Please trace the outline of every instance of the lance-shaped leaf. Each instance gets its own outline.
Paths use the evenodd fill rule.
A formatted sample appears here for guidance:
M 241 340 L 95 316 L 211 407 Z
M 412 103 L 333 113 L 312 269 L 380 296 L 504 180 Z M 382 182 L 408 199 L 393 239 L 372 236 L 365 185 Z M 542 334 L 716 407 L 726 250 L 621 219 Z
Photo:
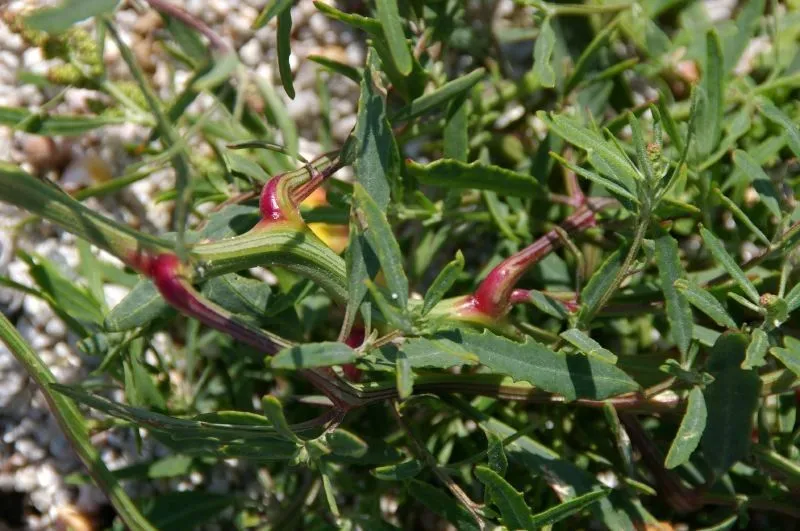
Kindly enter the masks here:
M 209 279 L 203 286 L 201 292 L 208 299 L 233 313 L 242 314 L 249 314 L 255 317 L 262 317 L 266 313 L 272 290 L 268 284 L 260 280 L 249 278 L 236 274 L 227 274 Z
M 355 131 L 356 145 L 356 158 L 353 164 L 356 181 L 363 186 L 380 208 L 385 210 L 389 202 L 390 190 L 390 175 L 392 171 L 394 143 L 391 130 L 386 115 L 386 106 L 384 98 L 376 84 L 378 72 L 377 59 L 371 50 L 368 54 L 367 63 L 362 80 L 358 105 L 358 113 Z
M 436 335 L 453 341 L 477 356 L 481 363 L 496 373 L 508 375 L 515 379 L 528 382 L 546 391 L 562 395 L 570 400 L 581 398 L 601 399 L 638 390 L 638 384 L 619 368 L 598 357 L 557 353 L 530 339 L 523 343 L 517 343 L 487 331 L 481 334 L 465 330 L 457 330 Z
M 590 153 L 590 162 L 594 156 L 603 164 L 598 169 L 611 179 L 616 179 L 622 187 L 630 191 L 635 189 L 635 183 L 642 179 L 641 175 L 625 156 L 620 153 L 614 146 L 599 134 L 581 125 L 573 119 L 562 115 L 552 115 L 548 117 L 544 112 L 538 112 L 537 116 L 549 123 L 553 131 L 570 143 Z
M 321 342 L 296 345 L 281 351 L 273 357 L 268 357 L 267 362 L 271 368 L 296 370 L 317 367 L 323 367 L 353 363 L 358 357 L 356 352 L 344 343 L 334 342 Z
M 735 282 L 740 286 L 751 301 L 758 304 L 759 300 L 759 294 L 755 287 L 735 261 L 727 252 L 722 241 L 710 231 L 704 227 L 701 227 L 700 232 L 706 246 L 716 260 L 728 273 Z
M 401 463 L 374 468 L 370 472 L 375 478 L 386 481 L 401 481 L 413 478 L 419 474 L 424 468 L 424 464 L 420 461 L 415 459 L 411 459 Z
M 142 278 L 134 287 L 105 317 L 104 326 L 107 331 L 114 332 L 120 332 L 145 326 L 154 320 L 164 315 L 169 309 L 169 304 L 164 300 L 151 280 Z
M 776 123 L 782 127 L 787 140 L 787 144 L 796 156 L 800 158 L 800 129 L 792 119 L 768 100 L 763 99 L 758 102 L 758 109 L 771 121 Z
M 587 315 L 591 315 L 605 292 L 609 289 L 622 266 L 625 256 L 621 249 L 617 249 L 608 257 L 592 275 L 589 281 L 581 292 L 581 300 L 582 306 L 579 316 Z
M 277 51 L 279 72 L 282 84 L 287 95 L 292 99 L 296 96 L 293 84 L 293 79 L 290 64 L 290 56 L 291 52 L 290 45 L 292 24 L 291 9 L 284 9 L 278 14 L 277 37 Z
M 55 384 L 51 386 L 58 392 L 114 417 L 124 419 L 147 429 L 160 441 L 185 455 L 214 457 L 218 458 L 239 457 L 251 459 L 255 461 L 288 460 L 297 451 L 297 445 L 280 436 L 263 416 L 244 412 L 220 412 L 202 415 L 192 419 L 173 417 L 113 402 L 101 396 L 87 392 L 79 388 Z
M 800 376 L 800 341 L 788 335 L 784 337 L 784 348 L 776 347 L 770 348 L 770 353 L 779 360 L 796 375 Z
M 65 0 L 57 7 L 39 9 L 26 16 L 24 23 L 26 27 L 50 33 L 59 33 L 65 31 L 74 24 L 87 18 L 112 12 L 118 3 L 118 0 Z
M 495 433 L 484 429 L 488 444 L 487 453 L 487 460 L 489 468 L 501 476 L 505 476 L 508 466 L 508 458 L 505 452 L 503 439 Z
M 407 161 L 406 167 L 410 175 L 416 178 L 420 183 L 435 186 L 451 189 L 469 189 L 490 190 L 502 195 L 509 195 L 519 197 L 537 197 L 545 193 L 541 183 L 531 176 L 493 165 L 484 164 L 478 161 L 469 164 L 451 159 L 442 159 L 429 164 L 420 164 L 413 161 Z
M 697 131 L 697 145 L 700 158 L 707 156 L 716 148 L 722 129 L 722 125 L 724 98 L 724 64 L 719 36 L 714 29 L 706 34 L 706 53 L 705 68 L 702 81 L 702 104 L 698 110 Z
M 609 490 L 596 490 L 574 498 L 540 513 L 533 515 L 533 529 L 539 529 L 556 523 L 582 510 L 608 496 Z
M 390 291 L 391 302 L 405 311 L 408 301 L 408 281 L 404 270 L 402 253 L 384 213 L 373 198 L 361 184 L 357 183 L 354 186 L 354 195 L 355 205 L 365 222 L 364 233 L 370 245 L 377 255 L 386 279 L 387 284 Z
M 551 152 L 550 155 L 568 169 L 585 178 L 600 185 L 613 194 L 637 203 L 640 203 L 633 193 L 625 188 L 620 184 L 610 179 L 591 171 L 571 163 L 559 155 Z
M 472 88 L 485 74 L 485 69 L 479 68 L 469 73 L 450 81 L 433 91 L 429 93 L 414 99 L 406 106 L 401 109 L 391 117 L 391 121 L 393 122 L 410 120 L 440 107 L 449 101 L 463 94 Z
M 369 448 L 368 444 L 362 439 L 354 434 L 341 428 L 337 428 L 334 432 L 328 433 L 325 437 L 325 442 L 332 452 L 337 455 L 358 458 L 363 456 L 368 452 Z
M 411 368 L 439 368 L 443 369 L 463 365 L 474 365 L 479 363 L 479 357 L 454 342 L 443 338 L 409 338 L 399 345 L 391 344 L 385 345 L 380 348 L 369 353 L 365 360 L 388 367 L 394 367 L 400 351 L 403 352 Z
M 499 508 L 504 524 L 510 529 L 535 529 L 532 516 L 522 494 L 514 489 L 505 479 L 489 468 L 479 465 L 475 470 L 475 475 L 485 486 L 494 504 Z
M 599 357 L 610 363 L 616 363 L 618 357 L 610 351 L 606 349 L 596 341 L 580 330 L 576 328 L 572 328 L 560 334 L 560 336 L 584 354 Z
M 534 48 L 533 74 L 542 86 L 550 88 L 555 87 L 555 73 L 551 64 L 551 57 L 555 44 L 555 34 L 551 26 L 549 18 L 545 18 L 542 23 Z
M 752 331 L 750 342 L 747 347 L 746 352 L 745 359 L 742 364 L 742 369 L 751 369 L 763 366 L 766 364 L 765 356 L 769 347 L 769 339 L 767 333 L 759 327 Z
M 376 3 L 378 19 L 380 22 L 390 50 L 392 59 L 399 73 L 405 76 L 409 75 L 412 70 L 412 57 L 406 41 L 402 20 L 399 12 L 397 0 L 377 0 Z
M 57 115 L 39 114 L 28 109 L 0 106 L 0 124 L 9 127 L 21 130 L 28 133 L 46 136 L 75 136 L 108 125 L 127 123 L 127 117 L 113 116 Z
M 268 24 L 271 19 L 291 7 L 293 0 L 271 0 L 263 9 L 253 24 L 252 29 L 258 29 Z
M 423 316 L 429 313 L 443 297 L 456 281 L 463 270 L 464 266 L 464 257 L 460 250 L 457 251 L 455 259 L 447 264 L 437 276 L 426 293 L 421 312 Z
M 668 233 L 658 237 L 655 241 L 655 255 L 661 283 L 661 288 L 664 294 L 667 308 L 667 317 L 670 324 L 670 330 L 674 341 L 682 353 L 687 354 L 692 339 L 693 317 L 689 303 L 685 295 L 675 287 L 675 282 L 683 276 L 683 269 L 680 263 L 678 245 L 674 238 Z
M 398 391 L 398 395 L 401 400 L 409 397 L 413 393 L 414 377 L 411 369 L 411 365 L 410 361 L 403 350 L 398 350 L 395 359 L 395 369 L 396 387 Z
M 278 434 L 288 440 L 298 443 L 304 442 L 294 432 L 289 425 L 286 419 L 283 411 L 283 407 L 279 399 L 271 395 L 265 395 L 262 399 L 262 408 L 267 418 Z
M 737 328 L 736 323 L 717 299 L 707 291 L 691 281 L 684 279 L 680 279 L 674 282 L 676 289 L 684 295 L 690 304 L 694 306 L 716 322 L 719 325 L 731 329 Z
M 769 177 L 755 160 L 747 153 L 741 150 L 736 150 L 733 155 L 733 159 L 735 164 L 748 178 L 752 183 L 753 187 L 758 193 L 761 200 L 770 212 L 779 219 L 783 216 L 780 207 L 780 199 L 777 190 Z
M 716 474 L 725 473 L 733 464 L 747 456 L 750 444 L 754 413 L 758 405 L 761 380 L 755 371 L 742 369 L 741 365 L 745 357 L 745 351 L 748 343 L 746 335 L 737 333 L 726 333 L 719 338 L 712 348 L 706 369 L 716 379 L 704 389 L 704 396 L 708 412 L 706 427 L 701 440 L 705 458 Z
M 694 387 L 688 395 L 686 411 L 665 460 L 665 467 L 669 469 L 675 468 L 687 462 L 699 444 L 706 426 L 707 412 L 705 401 L 702 391 L 699 387 Z

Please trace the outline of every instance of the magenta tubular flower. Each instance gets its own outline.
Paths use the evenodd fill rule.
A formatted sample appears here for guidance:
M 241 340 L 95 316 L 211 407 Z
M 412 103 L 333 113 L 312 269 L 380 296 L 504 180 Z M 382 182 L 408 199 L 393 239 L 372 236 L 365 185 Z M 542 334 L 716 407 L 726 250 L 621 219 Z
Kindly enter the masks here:
M 507 314 L 513 304 L 528 301 L 528 291 L 515 289 L 518 282 L 529 269 L 548 254 L 564 243 L 557 229 L 548 232 L 529 246 L 508 258 L 495 267 L 481 283 L 473 294 L 463 299 L 456 307 L 456 313 L 467 320 L 478 322 L 489 322 L 498 320 Z M 610 206 L 614 200 L 596 200 L 589 204 L 582 206 L 561 224 L 561 228 L 568 233 L 572 234 L 580 232 L 596 225 L 595 211 Z

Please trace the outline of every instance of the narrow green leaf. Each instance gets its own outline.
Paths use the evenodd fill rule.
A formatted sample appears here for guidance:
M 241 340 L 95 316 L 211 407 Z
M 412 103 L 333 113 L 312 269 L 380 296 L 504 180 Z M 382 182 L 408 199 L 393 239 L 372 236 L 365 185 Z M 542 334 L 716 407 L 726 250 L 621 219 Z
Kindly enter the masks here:
M 88 18 L 112 12 L 118 4 L 118 0 L 65 0 L 57 7 L 38 9 L 25 17 L 24 21 L 25 27 L 49 33 L 59 33 L 68 29 L 74 24 Z
M 128 353 L 123 362 L 123 369 L 126 399 L 131 405 L 162 410 L 166 409 L 166 401 L 157 388 L 153 378 L 146 368 L 142 359 L 144 347 L 144 340 L 140 338 L 129 343 Z
M 379 268 L 378 260 L 364 235 L 359 231 L 358 223 L 355 219 L 351 219 L 349 230 L 349 244 L 345 253 L 347 284 L 347 298 L 344 318 L 339 340 L 346 339 L 357 316 L 358 310 L 367 292 L 366 281 L 375 277 Z
M 575 173 L 591 181 L 596 183 L 605 188 L 611 193 L 632 201 L 638 204 L 639 202 L 634 194 L 619 184 L 611 180 L 596 173 L 571 163 L 556 153 L 551 152 L 550 156 L 559 161 L 564 166 Z
M 755 32 L 759 27 L 764 15 L 765 0 L 750 0 L 742 6 L 736 19 L 736 32 L 727 36 L 723 41 L 724 57 L 725 58 L 724 69 L 724 73 L 732 73 L 751 40 Z
M 269 366 L 274 369 L 286 369 L 297 370 L 316 367 L 324 367 L 354 362 L 358 358 L 356 351 L 343 343 L 335 342 L 322 342 L 320 343 L 308 343 L 291 347 L 281 351 L 273 357 L 266 359 Z
M 712 319 L 719 325 L 729 329 L 733 329 L 737 328 L 736 323 L 717 299 L 707 291 L 689 280 L 681 279 L 673 283 L 676 289 L 684 295 L 689 303 Z
M 401 345 L 390 344 L 383 346 L 376 351 L 371 351 L 370 356 L 378 363 L 395 368 L 399 350 L 402 350 L 412 369 L 425 368 L 437 368 L 446 369 L 454 366 L 467 365 L 474 365 L 479 363 L 478 356 L 464 349 L 452 341 L 442 338 L 418 338 L 408 338 Z
M 300 443 L 304 442 L 291 429 L 284 415 L 282 403 L 277 398 L 271 395 L 266 395 L 262 397 L 262 408 L 266 417 L 279 435 L 290 441 Z
M 664 129 L 669 137 L 670 140 L 678 153 L 682 153 L 684 150 L 684 141 L 672 116 L 667 105 L 668 104 L 667 99 L 663 92 L 659 92 L 659 97 L 656 104 Z
M 524 529 L 528 530 L 535 529 L 533 518 L 522 494 L 514 489 L 505 479 L 489 468 L 482 466 L 477 466 L 474 471 L 475 475 L 486 487 L 494 504 L 499 508 L 504 524 L 510 529 Z
M 705 96 L 703 103 L 698 110 L 697 131 L 697 140 L 698 154 L 702 159 L 712 153 L 717 146 L 722 130 L 723 107 L 724 103 L 724 62 L 719 35 L 713 29 L 706 34 L 706 54 L 705 67 L 701 84 Z
M 391 122 L 407 121 L 420 116 L 439 107 L 470 90 L 485 74 L 485 69 L 479 68 L 470 73 L 450 81 L 433 91 L 413 100 L 391 117 Z
M 533 529 L 539 529 L 545 526 L 552 525 L 583 510 L 587 507 L 595 503 L 608 496 L 609 490 L 595 490 L 571 499 L 540 513 L 535 514 L 532 519 Z
M 358 84 L 362 83 L 363 76 L 363 72 L 359 69 L 324 56 L 316 55 L 311 55 L 307 56 L 307 59 L 318 64 L 328 70 L 343 75 Z
M 550 17 L 543 19 L 540 31 L 535 43 L 533 55 L 533 74 L 542 86 L 552 88 L 555 86 L 555 73 L 551 63 L 551 57 L 555 44 L 555 34 L 550 23 Z
M 763 366 L 766 364 L 765 356 L 769 347 L 769 339 L 767 333 L 759 328 L 752 330 L 751 338 L 746 350 L 745 358 L 741 365 L 742 369 L 751 369 Z
M 370 471 L 371 475 L 380 480 L 389 481 L 401 481 L 413 478 L 419 474 L 424 469 L 424 465 L 420 460 L 411 459 L 398 464 L 388 465 L 375 468 Z
M 397 0 L 376 0 L 377 15 L 380 22 L 390 50 L 393 61 L 398 71 L 404 76 L 408 76 L 412 70 L 412 60 L 411 53 L 407 44 L 403 27 L 403 20 L 400 15 Z
M 374 199 L 360 183 L 355 183 L 354 188 L 354 198 L 357 210 L 363 215 L 366 225 L 364 234 L 377 256 L 383 270 L 390 293 L 391 302 L 405 312 L 408 302 L 408 281 L 404 270 L 402 253 L 384 213 Z
M 393 144 L 392 133 L 386 115 L 386 104 L 374 78 L 378 75 L 377 59 L 373 51 L 369 51 L 367 60 L 367 64 L 361 84 L 361 90 L 358 105 L 358 114 L 355 132 L 357 143 L 357 154 L 353 165 L 357 183 L 361 184 L 381 209 L 385 210 L 389 202 L 390 192 L 390 174 L 392 170 L 392 154 Z
M 581 125 L 571 118 L 561 115 L 552 114 L 549 118 L 545 113 L 541 112 L 536 114 L 551 126 L 552 130 L 567 141 L 574 145 L 583 149 L 592 156 L 598 157 L 601 162 L 605 164 L 606 168 L 598 168 L 610 178 L 618 181 L 621 186 L 628 190 L 635 190 L 635 185 L 642 177 L 631 164 L 627 158 L 620 154 L 616 148 L 599 134 Z
M 741 365 L 745 358 L 745 352 L 748 341 L 744 334 L 725 333 L 718 339 L 711 351 L 707 365 L 708 372 L 715 378 L 714 382 L 705 387 L 704 396 L 708 412 L 706 428 L 703 434 L 701 443 L 706 460 L 717 475 L 724 473 L 735 463 L 748 455 L 752 430 L 754 413 L 758 405 L 761 380 L 755 371 L 741 369 Z
M 395 361 L 395 367 L 396 387 L 398 391 L 398 396 L 402 401 L 412 395 L 414 382 L 410 361 L 402 349 L 397 351 Z
M 600 400 L 613 396 L 637 390 L 639 385 L 620 369 L 604 360 L 594 356 L 574 355 L 553 352 L 544 346 L 530 339 L 523 343 L 517 343 L 487 331 L 481 334 L 465 330 L 456 330 L 449 332 L 444 332 L 435 336 L 450 339 L 478 357 L 481 363 L 496 373 L 512 376 L 515 380 L 528 382 L 545 391 L 560 394 L 570 400 L 578 398 L 588 398 Z
M 702 390 L 698 387 L 693 387 L 688 396 L 686 411 L 665 460 L 665 467 L 669 469 L 675 468 L 687 462 L 699 444 L 706 426 L 707 418 L 707 412 L 706 405 Z
M 536 197 L 545 193 L 541 183 L 531 176 L 509 170 L 499 166 L 482 164 L 479 160 L 469 164 L 454 159 L 441 159 L 429 164 L 420 164 L 413 161 L 407 161 L 407 167 L 409 174 L 417 179 L 422 184 L 437 186 L 450 189 L 469 189 L 490 190 L 502 195 L 508 195 L 520 197 Z
M 508 458 L 505 452 L 504 443 L 503 439 L 495 433 L 484 429 L 488 444 L 487 453 L 487 459 L 489 468 L 501 476 L 505 476 L 508 466 Z
M 693 317 L 689 303 L 684 294 L 675 288 L 675 282 L 683 277 L 684 271 L 680 262 L 678 244 L 670 234 L 666 233 L 655 240 L 655 255 L 658 268 L 661 287 L 665 297 L 668 320 L 670 324 L 670 330 L 674 341 L 684 355 L 688 353 L 692 338 L 693 328 Z
M 717 198 L 729 208 L 736 218 L 751 230 L 757 238 L 758 238 L 767 246 L 771 245 L 770 241 L 767 237 L 744 212 L 738 205 L 726 196 L 724 194 L 719 188 L 714 188 L 714 193 Z
M 421 313 L 423 316 L 429 313 L 441 300 L 453 285 L 463 271 L 465 261 L 461 250 L 457 251 L 455 259 L 450 262 L 442 269 L 425 294 Z
M 580 299 L 582 306 L 579 315 L 579 317 L 597 305 L 604 293 L 608 290 L 621 267 L 625 257 L 625 253 L 618 249 L 609 256 L 592 275 L 589 281 L 582 290 Z
M 217 59 L 214 60 L 213 66 L 208 72 L 197 78 L 194 82 L 194 90 L 209 90 L 214 88 L 229 80 L 240 63 L 238 56 L 235 52 L 230 52 Z
M 163 299 L 152 281 L 148 279 L 142 279 L 134 287 L 106 316 L 104 320 L 104 328 L 110 332 L 120 332 L 145 326 L 154 320 L 164 315 L 169 310 L 169 304 Z
M 562 320 L 566 319 L 569 315 L 564 305 L 558 301 L 537 290 L 529 290 L 529 301 L 540 311 L 545 314 Z
M 6 107 L 0 106 L 0 125 L 22 130 L 27 133 L 45 136 L 75 136 L 108 125 L 122 124 L 129 120 L 125 117 L 113 116 L 57 115 L 39 114 L 26 108 Z
M 628 123 L 631 129 L 633 142 L 635 148 L 638 167 L 643 173 L 648 182 L 654 182 L 654 172 L 648 156 L 646 144 L 639 120 L 631 111 L 627 112 Z
M 771 213 L 779 219 L 783 218 L 780 206 L 780 197 L 774 185 L 769 177 L 755 160 L 745 152 L 741 150 L 736 150 L 733 155 L 733 160 L 736 165 L 748 178 L 764 204 Z
M 290 46 L 292 24 L 291 9 L 285 9 L 278 14 L 277 35 L 277 52 L 279 72 L 282 84 L 287 95 L 293 100 L 295 96 L 295 92 L 293 84 L 293 78 L 290 65 L 291 44 Z
M 788 335 L 784 337 L 784 348 L 774 347 L 770 349 L 770 353 L 785 365 L 790 370 L 795 374 L 800 376 L 800 341 Z
M 716 260 L 730 275 L 740 286 L 751 301 L 757 304 L 759 303 L 759 294 L 755 287 L 735 261 L 727 252 L 724 247 L 724 243 L 716 236 L 704 227 L 700 227 L 700 232 L 706 246 Z
M 454 525 L 460 531 L 479 531 L 483 527 L 479 527 L 475 520 L 469 511 L 460 504 L 455 501 L 451 496 L 442 490 L 431 485 L 431 484 L 413 479 L 408 482 L 407 491 L 411 496 L 424 505 L 433 512 L 441 516 Z
M 248 278 L 234 273 L 211 278 L 203 286 L 201 292 L 204 296 L 232 313 L 252 315 L 257 318 L 262 316 L 266 313 L 272 290 L 268 284 L 260 280 Z
M 365 31 L 374 36 L 383 36 L 383 30 L 380 22 L 376 19 L 356 14 L 347 13 L 337 9 L 323 1 L 314 1 L 314 6 L 321 12 L 328 17 Z
M 616 363 L 618 357 L 610 351 L 601 346 L 598 342 L 594 340 L 582 331 L 576 328 L 573 328 L 561 333 L 560 336 L 584 354 L 592 356 L 597 356 L 610 363 Z
M 325 440 L 328 446 L 334 454 L 348 457 L 359 458 L 365 455 L 369 449 L 368 445 L 364 440 L 352 433 L 341 428 L 338 428 L 334 431 L 329 433 L 325 436 Z
M 783 127 L 788 145 L 796 157 L 800 157 L 800 129 L 794 121 L 770 101 L 766 99 L 761 99 L 758 103 L 758 109 L 771 121 Z
M 28 266 L 28 272 L 41 291 L 49 296 L 52 302 L 51 306 L 55 311 L 66 310 L 70 317 L 74 318 L 86 325 L 99 324 L 103 322 L 102 304 L 83 288 L 77 285 L 61 273 L 56 265 L 45 258 L 38 256 L 32 256 L 21 250 L 17 253 Z
M 454 159 L 461 162 L 467 162 L 469 153 L 468 125 L 469 111 L 469 102 L 465 93 L 449 102 L 443 132 L 444 152 L 443 154 L 445 159 Z
M 252 25 L 252 29 L 258 29 L 268 24 L 271 19 L 276 16 L 287 10 L 291 7 L 293 0 L 271 0 L 263 9 Z
M 798 282 L 789 292 L 784 299 L 787 305 L 787 311 L 790 313 L 796 310 L 800 305 L 800 282 Z

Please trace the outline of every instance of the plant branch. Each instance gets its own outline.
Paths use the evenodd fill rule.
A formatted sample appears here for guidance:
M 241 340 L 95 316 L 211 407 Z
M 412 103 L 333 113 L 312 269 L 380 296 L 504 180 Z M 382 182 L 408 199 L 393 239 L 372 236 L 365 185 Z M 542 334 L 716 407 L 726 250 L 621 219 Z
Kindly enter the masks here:
M 97 484 L 107 495 L 120 517 L 128 528 L 146 531 L 156 530 L 141 513 L 103 462 L 95 447 L 90 441 L 83 418 L 78 409 L 72 401 L 51 389 L 51 384 L 57 383 L 49 369 L 23 339 L 4 315 L 0 312 L 0 338 L 39 387 L 62 431 Z

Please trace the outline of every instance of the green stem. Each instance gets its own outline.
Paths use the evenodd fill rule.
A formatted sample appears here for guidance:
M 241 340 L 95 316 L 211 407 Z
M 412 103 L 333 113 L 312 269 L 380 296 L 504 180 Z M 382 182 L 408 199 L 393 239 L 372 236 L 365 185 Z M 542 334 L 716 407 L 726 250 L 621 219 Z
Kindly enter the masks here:
M 293 226 L 282 227 L 275 225 L 266 230 L 253 231 L 243 235 L 214 242 L 196 245 L 191 251 L 191 257 L 195 264 L 195 281 L 213 276 L 257 266 L 282 266 L 316 282 L 337 302 L 342 303 L 347 299 L 346 269 L 344 260 L 335 253 L 308 230 L 302 231 Z
M 796 486 L 800 486 L 800 465 L 770 449 L 762 445 L 754 445 L 752 448 L 753 453 L 763 464 L 776 471 L 790 483 Z
M 57 383 L 51 372 L 19 334 L 5 316 L 0 313 L 0 338 L 14 355 L 18 362 L 24 366 L 27 372 L 39 386 L 53 414 L 65 435 L 97 484 L 108 496 L 120 517 L 128 528 L 147 531 L 155 529 L 141 513 L 103 462 L 99 454 L 90 441 L 83 418 L 74 403 L 65 397 L 52 391 L 51 384 Z
M 649 224 L 650 218 L 649 211 L 645 209 L 639 219 L 633 242 L 623 263 L 612 282 L 594 306 L 587 309 L 582 315 L 579 327 L 586 326 L 591 320 L 605 305 L 611 298 L 618 289 L 627 276 L 629 270 L 637 256 L 645 236 Z

